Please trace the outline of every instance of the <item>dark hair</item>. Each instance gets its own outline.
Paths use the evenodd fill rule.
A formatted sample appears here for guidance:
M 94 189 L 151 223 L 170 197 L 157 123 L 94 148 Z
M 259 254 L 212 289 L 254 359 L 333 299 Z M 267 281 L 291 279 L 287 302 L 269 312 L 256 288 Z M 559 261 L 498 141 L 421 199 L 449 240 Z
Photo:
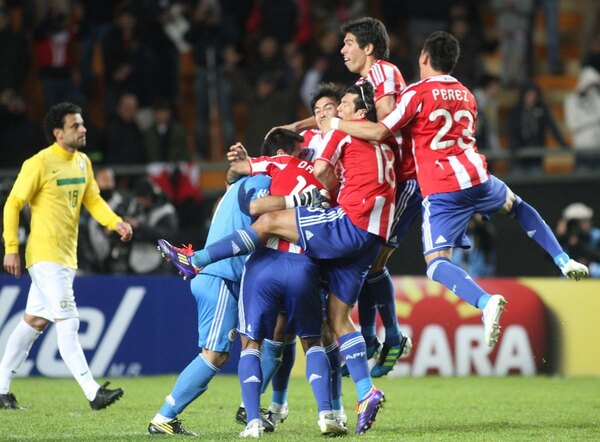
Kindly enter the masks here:
M 372 17 L 364 17 L 358 19 L 352 20 L 342 25 L 341 30 L 343 34 L 351 33 L 356 37 L 358 45 L 362 49 L 369 43 L 373 44 L 373 53 L 376 58 L 387 60 L 389 57 L 389 37 L 386 28 L 382 22 Z
M 264 141 L 261 147 L 261 155 L 274 156 L 279 149 L 283 149 L 287 154 L 291 154 L 294 150 L 294 142 L 301 142 L 304 140 L 303 136 L 291 131 L 281 128 L 277 128 L 270 133 Z
M 444 31 L 436 31 L 429 35 L 426 40 L 423 47 L 423 51 L 429 55 L 432 68 L 437 71 L 447 74 L 451 73 L 455 66 L 460 54 L 460 49 L 458 40 L 450 34 Z
M 321 98 L 328 97 L 333 98 L 338 104 L 343 94 L 342 89 L 340 86 L 334 83 L 321 83 L 316 92 L 312 98 L 310 104 L 312 110 L 314 110 L 317 100 L 318 102 Z
M 355 94 L 357 96 L 354 102 L 356 111 L 362 109 L 366 109 L 366 119 L 375 122 L 377 121 L 374 99 L 374 90 L 372 84 L 367 81 L 365 81 L 360 84 L 355 84 L 346 88 L 345 93 Z
M 52 107 L 45 116 L 45 125 L 46 136 L 49 142 L 54 143 L 56 139 L 52 131 L 57 128 L 62 129 L 65 123 L 65 116 L 69 114 L 81 114 L 82 110 L 80 107 L 72 103 L 67 102 L 63 102 Z

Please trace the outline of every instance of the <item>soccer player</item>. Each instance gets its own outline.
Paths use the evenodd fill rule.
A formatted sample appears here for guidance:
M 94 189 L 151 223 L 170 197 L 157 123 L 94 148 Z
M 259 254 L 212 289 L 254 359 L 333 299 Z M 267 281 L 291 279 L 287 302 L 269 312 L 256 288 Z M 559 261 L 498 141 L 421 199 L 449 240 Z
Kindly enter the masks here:
M 550 255 L 565 276 L 578 280 L 590 276 L 587 267 L 571 259 L 561 248 L 553 233 L 536 210 L 516 195 L 500 180 L 488 172 L 484 156 L 478 153 L 474 136 L 477 112 L 475 99 L 469 90 L 450 75 L 459 55 L 459 43 L 453 36 L 441 30 L 431 34 L 426 40 L 419 59 L 421 81 L 404 89 L 394 110 L 379 123 L 345 121 L 337 118 L 331 120 L 331 126 L 355 137 L 371 140 L 382 139 L 399 130 L 406 130 L 412 139 L 418 179 L 424 198 L 422 205 L 423 220 L 422 229 L 423 250 L 429 278 L 444 285 L 470 304 L 482 310 L 486 343 L 493 348 L 500 335 L 499 320 L 506 303 L 504 296 L 487 294 L 462 268 L 451 263 L 452 248 L 469 248 L 470 244 L 465 232 L 469 220 L 474 213 L 480 213 L 486 221 L 496 212 L 510 215 L 520 224 L 524 231 Z
M 197 304 L 199 343 L 200 353 L 181 373 L 162 407 L 152 419 L 148 427 L 149 434 L 171 434 L 194 435 L 196 434 L 183 428 L 178 416 L 190 403 L 207 390 L 209 383 L 228 359 L 238 321 L 238 305 L 239 287 L 245 256 L 236 256 L 207 266 L 192 280 L 190 287 Z M 245 177 L 233 183 L 221 199 L 213 216 L 206 243 L 210 245 L 232 230 L 245 228 L 250 225 L 253 219 L 249 206 L 253 200 L 268 195 L 271 182 L 269 177 L 262 175 L 251 177 Z M 271 141 L 268 137 L 264 144 L 268 146 Z M 268 429 L 273 432 L 273 426 Z
M 338 207 L 325 209 L 303 207 L 301 199 L 296 196 L 286 196 L 288 210 L 265 213 L 249 228 L 239 230 L 203 250 L 188 254 L 171 247 L 164 248 L 163 253 L 184 275 L 194 275 L 195 269 L 234 255 L 251 253 L 259 246 L 266 243 L 272 235 L 301 246 L 309 257 L 321 260 L 320 265 L 327 281 L 330 294 L 328 298 L 328 322 L 341 344 L 341 351 L 356 387 L 358 399 L 356 434 L 362 434 L 370 428 L 384 400 L 384 393 L 374 387 L 368 370 L 365 341 L 352 322 L 350 315 L 370 266 L 388 236 L 394 208 L 395 178 L 393 168 L 393 155 L 378 144 L 372 144 L 346 136 L 338 131 L 331 131 L 325 138 L 327 145 L 315 164 L 315 175 L 329 192 L 337 195 Z M 375 118 L 372 86 L 366 85 L 348 87 L 337 112 L 344 118 L 353 119 Z M 336 168 L 341 174 L 338 179 Z
M 420 213 L 421 196 L 417 181 L 410 140 L 405 137 L 398 136 L 396 141 L 402 150 L 394 149 L 396 157 L 394 162 L 397 184 L 395 211 L 389 242 L 382 247 L 380 254 L 376 257 L 358 300 L 359 319 L 362 334 L 367 345 L 367 357 L 379 356 L 371 372 L 372 377 L 380 377 L 390 372 L 399 357 L 410 352 L 412 341 L 400 333 L 395 307 L 395 294 L 393 284 L 386 265 L 388 259 L 405 237 L 414 221 Z M 404 79 L 397 67 L 386 60 L 389 56 L 389 37 L 386 29 L 382 22 L 369 16 L 346 22 L 341 29 L 344 36 L 344 45 L 341 50 L 345 65 L 351 72 L 361 75 L 355 84 L 360 85 L 368 81 L 373 87 L 377 119 L 380 120 L 389 114 L 394 107 L 400 91 L 406 86 Z M 385 339 L 382 347 L 376 335 L 376 315 L 379 311 L 385 331 Z M 296 130 L 314 125 L 316 120 L 310 118 L 291 124 L 288 128 Z M 344 375 L 348 374 L 347 367 L 343 366 Z
M 287 319 L 284 331 L 300 336 L 307 360 L 306 373 L 318 406 L 319 415 L 318 424 L 323 435 L 337 435 L 346 434 L 347 428 L 334 417 L 331 402 L 331 382 L 329 362 L 321 342 L 322 311 L 318 265 L 295 244 L 273 237 L 267 242 L 267 247 L 256 250 L 247 260 L 244 269 L 240 294 L 240 321 L 239 330 L 242 341 L 242 351 L 239 366 L 239 376 L 246 413 L 247 425 L 240 437 L 259 437 L 263 432 L 260 416 L 260 396 L 263 378 L 261 366 L 261 345 L 264 338 L 272 339 L 280 311 L 285 311 Z M 271 176 L 271 196 L 252 201 L 251 212 L 261 213 L 279 204 L 280 208 L 285 208 L 284 196 L 322 187 L 314 175 L 312 163 L 294 156 L 281 154 L 276 156 L 264 156 L 234 162 L 230 168 L 244 174 L 254 175 L 263 173 Z M 301 137 L 290 131 L 279 129 L 271 132 L 270 137 L 277 135 L 282 131 L 292 137 Z
M 118 233 L 122 241 L 129 241 L 133 235 L 131 226 L 114 213 L 102 198 L 94 176 L 90 159 L 78 150 L 86 145 L 86 131 L 79 107 L 71 103 L 60 103 L 51 108 L 45 118 L 45 127 L 50 145 L 24 162 L 4 207 L 4 238 L 5 246 L 4 269 L 17 278 L 21 275 L 21 262 L 18 250 L 19 245 L 17 233 L 20 212 L 27 203 L 31 207 L 31 231 L 26 248 L 26 265 L 32 281 L 23 318 L 9 337 L 0 365 L 0 408 L 20 409 L 14 394 L 9 392 L 12 379 L 27 356 L 30 348 L 51 322 L 55 322 L 60 355 L 86 396 L 92 409 L 99 410 L 111 405 L 123 395 L 123 390 L 119 388 L 112 390 L 107 388 L 108 382 L 101 386 L 94 380 L 78 338 L 80 321 L 73 291 L 73 282 L 77 267 L 76 253 L 80 213 L 82 203 L 99 223 Z

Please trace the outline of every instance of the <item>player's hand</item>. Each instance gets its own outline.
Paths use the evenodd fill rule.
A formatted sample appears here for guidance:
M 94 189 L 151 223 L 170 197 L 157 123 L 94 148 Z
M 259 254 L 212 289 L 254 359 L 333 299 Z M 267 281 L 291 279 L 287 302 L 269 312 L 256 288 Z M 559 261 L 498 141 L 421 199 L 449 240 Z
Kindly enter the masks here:
M 128 242 L 132 239 L 133 231 L 132 226 L 128 223 L 123 221 L 118 223 L 117 223 L 115 227 L 116 232 L 120 235 L 120 240 L 124 242 Z
M 9 253 L 5 254 L 3 264 L 6 271 L 17 278 L 19 278 L 21 274 L 21 264 L 20 257 L 18 253 Z
M 323 189 L 312 188 L 300 194 L 292 195 L 286 197 L 286 206 L 287 208 L 302 206 L 312 208 L 329 209 L 331 206 L 329 193 Z
M 230 162 L 246 160 L 248 157 L 247 151 L 240 141 L 234 144 L 234 145 L 230 146 L 229 150 L 227 153 L 227 160 Z

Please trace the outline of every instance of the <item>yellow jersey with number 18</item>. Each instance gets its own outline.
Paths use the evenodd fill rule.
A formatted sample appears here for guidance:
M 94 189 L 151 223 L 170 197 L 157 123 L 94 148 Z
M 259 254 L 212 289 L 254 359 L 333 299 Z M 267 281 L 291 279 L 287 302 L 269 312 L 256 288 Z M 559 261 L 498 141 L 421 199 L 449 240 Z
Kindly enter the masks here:
M 55 143 L 36 154 L 24 162 L 4 208 L 4 227 L 5 253 L 18 253 L 18 233 L 19 213 L 26 204 L 30 204 L 31 212 L 31 230 L 26 248 L 26 267 L 41 261 L 49 261 L 77 269 L 77 243 L 80 213 L 82 202 L 99 223 L 113 230 L 121 220 L 101 197 L 98 186 L 94 179 L 91 162 L 87 156 L 80 152 L 71 153 Z

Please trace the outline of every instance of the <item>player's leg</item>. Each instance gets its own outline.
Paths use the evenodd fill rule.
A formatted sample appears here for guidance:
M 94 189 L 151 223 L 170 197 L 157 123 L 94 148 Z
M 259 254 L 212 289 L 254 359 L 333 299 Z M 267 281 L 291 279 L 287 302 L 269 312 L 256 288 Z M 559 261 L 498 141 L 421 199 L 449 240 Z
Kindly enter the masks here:
M 240 433 L 240 437 L 259 437 L 264 430 L 260 413 L 260 399 L 261 387 L 263 379 L 261 368 L 261 355 L 260 348 L 261 342 L 250 339 L 247 336 L 241 335 L 241 342 L 242 348 L 238 368 L 238 374 L 241 390 L 242 400 L 245 406 L 246 411 L 247 425 L 244 431 Z
M 312 389 L 316 401 L 319 416 L 318 421 L 319 429 L 323 435 L 343 435 L 347 433 L 347 429 L 344 423 L 337 420 L 332 411 L 331 394 L 331 376 L 329 362 L 320 338 L 305 338 L 301 339 L 303 348 L 306 355 L 306 377 Z
M 268 409 L 270 420 L 276 425 L 284 421 L 287 417 L 289 413 L 289 409 L 287 401 L 289 384 L 292 369 L 295 363 L 296 351 L 296 339 L 295 335 L 284 335 L 284 344 L 281 365 L 272 377 L 272 402 Z
M 92 409 L 102 409 L 112 404 L 123 395 L 123 389 L 108 390 L 105 383 L 101 388 L 94 379 L 79 341 L 78 332 L 80 323 L 73 291 L 73 282 L 75 275 L 75 270 L 52 262 L 39 262 L 29 267 L 29 272 L 45 307 L 38 315 L 44 317 L 44 313 L 49 314 L 56 324 L 57 340 L 60 355 L 87 398 Z
M 423 221 L 422 228 L 424 257 L 427 264 L 427 277 L 445 286 L 466 302 L 482 310 L 486 343 L 491 347 L 497 342 L 500 332 L 499 319 L 504 309 L 506 301 L 502 296 L 489 294 L 471 278 L 466 271 L 451 262 L 452 247 L 470 248 L 470 242 L 466 234 L 467 224 L 475 209 L 472 203 L 474 192 L 477 199 L 482 189 L 470 188 L 465 191 L 443 194 L 431 195 L 423 200 Z M 466 198 L 469 202 L 463 203 Z
M 151 434 L 180 434 L 189 435 L 193 434 L 182 427 L 178 417 L 190 403 L 206 391 L 211 380 L 217 374 L 228 359 L 237 322 L 237 302 L 230 291 L 230 287 L 224 279 L 202 274 L 191 281 L 191 290 L 197 302 L 199 346 L 203 350 L 180 374 L 173 388 L 158 413 L 154 416 L 149 425 L 148 430 Z
M 255 223 L 248 227 L 236 231 L 230 235 L 208 246 L 204 249 L 195 252 L 192 258 L 192 264 L 198 268 L 201 268 L 211 263 L 234 256 L 249 254 L 262 244 L 266 243 L 267 239 L 271 236 L 278 236 L 291 242 L 298 243 L 298 230 L 296 226 L 296 209 L 288 209 L 286 210 L 266 213 L 260 216 Z
M 345 426 L 347 422 L 347 417 L 344 410 L 342 398 L 342 384 L 341 361 L 341 356 L 338 344 L 326 320 L 323 325 L 321 339 L 329 362 L 331 373 L 331 396 L 332 410 L 335 418 Z
M 552 257 L 555 263 L 566 277 L 578 280 L 589 277 L 589 271 L 586 266 L 573 260 L 564 252 L 552 230 L 535 209 L 513 193 L 508 187 L 506 187 L 507 195 L 506 202 L 500 212 L 509 215 L 516 220 L 528 236 L 534 240 L 541 247 Z
M 19 409 L 20 407 L 14 394 L 10 392 L 11 381 L 26 358 L 32 345 L 35 341 L 44 331 L 50 321 L 44 318 L 25 313 L 23 318 L 17 325 L 9 337 L 7 341 L 4 353 L 0 362 L 0 409 Z M 30 292 L 37 290 L 32 282 Z

